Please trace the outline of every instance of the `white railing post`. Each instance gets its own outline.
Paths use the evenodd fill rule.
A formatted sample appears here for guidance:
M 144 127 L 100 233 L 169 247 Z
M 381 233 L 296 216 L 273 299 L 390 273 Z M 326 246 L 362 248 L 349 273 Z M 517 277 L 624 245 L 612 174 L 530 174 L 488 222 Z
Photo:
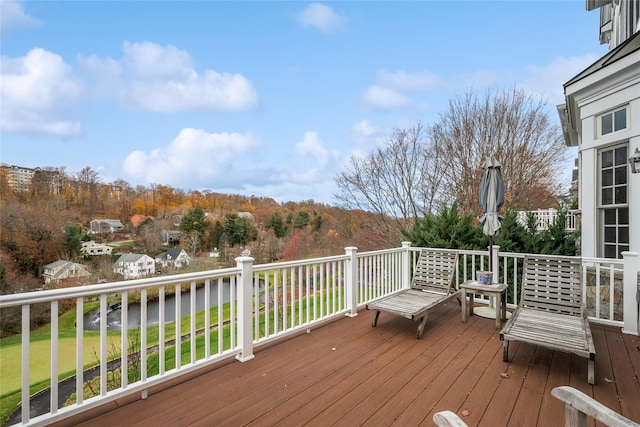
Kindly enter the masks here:
M 403 241 L 402 244 L 402 248 L 404 249 L 403 253 L 402 268 L 403 266 L 402 285 L 402 289 L 409 289 L 411 280 L 411 273 L 413 269 L 413 266 L 411 262 L 411 252 L 409 249 L 411 246 L 411 242 Z
M 622 252 L 624 263 L 623 288 L 623 309 L 624 323 L 622 332 L 629 334 L 640 335 L 639 331 L 640 327 L 639 322 L 639 301 L 640 291 L 638 288 L 639 254 L 635 252 Z
M 238 319 L 238 342 L 242 352 L 235 357 L 242 362 L 253 359 L 255 357 L 253 353 L 252 324 L 253 313 L 252 308 L 252 269 L 254 258 L 247 256 L 243 256 L 235 258 L 237 265 L 241 270 L 239 280 L 239 287 L 237 295 Z
M 496 245 L 493 245 L 490 250 L 492 251 L 491 256 L 492 261 L 492 265 L 490 266 L 489 266 L 491 271 L 494 272 L 493 281 L 493 283 L 498 283 L 499 279 L 499 258 L 498 260 L 500 246 Z
M 346 285 L 346 307 L 348 311 L 346 315 L 350 317 L 354 317 L 357 316 L 358 275 L 358 265 L 356 256 L 357 252 L 357 247 L 346 247 L 345 249 L 346 253 L 349 257 L 346 264 L 347 271 L 345 273 Z

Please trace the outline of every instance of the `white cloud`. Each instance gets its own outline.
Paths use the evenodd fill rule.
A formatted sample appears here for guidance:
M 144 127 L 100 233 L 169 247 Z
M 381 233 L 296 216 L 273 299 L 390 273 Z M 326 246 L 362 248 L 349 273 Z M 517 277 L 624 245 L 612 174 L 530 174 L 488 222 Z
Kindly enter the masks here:
M 80 101 L 114 99 L 127 107 L 159 112 L 192 111 L 243 111 L 256 108 L 260 102 L 253 85 L 242 75 L 206 70 L 200 75 L 193 67 L 191 55 L 172 46 L 161 46 L 150 42 L 136 43 L 124 42 L 122 59 L 102 58 L 95 55 L 79 57 L 75 68 L 65 62 L 61 56 L 40 48 L 31 49 L 24 57 L 11 58 L 3 56 L 0 65 L 0 92 L 3 110 L 0 125 L 3 131 L 18 133 L 45 134 L 64 137 L 79 136 L 82 132 L 82 126 L 74 115 L 73 107 Z
M 307 8 L 299 14 L 299 20 L 304 27 L 313 27 L 319 29 L 324 32 L 330 32 L 343 28 L 346 19 L 339 15 L 331 8 L 320 3 L 312 3 L 307 6 Z
M 382 86 L 405 92 L 410 92 L 423 91 L 437 88 L 442 85 L 442 79 L 435 74 L 426 72 L 422 73 L 408 73 L 404 70 L 400 70 L 394 73 L 384 70 L 378 72 L 377 80 Z
M 366 105 L 373 108 L 387 110 L 405 108 L 411 107 L 413 104 L 411 100 L 401 93 L 392 89 L 374 85 L 369 87 L 366 91 L 363 98 Z
M 538 94 L 543 94 L 548 100 L 554 104 L 559 104 L 564 102 L 563 84 L 575 76 L 597 60 L 599 56 L 595 54 L 586 54 L 580 57 L 572 57 L 568 58 L 558 57 L 553 60 L 550 64 L 543 66 L 529 66 L 528 69 L 530 76 L 525 81 L 523 86 L 527 91 Z
M 7 35 L 11 32 L 17 29 L 28 28 L 32 28 L 40 25 L 41 22 L 27 14 L 24 10 L 22 1 L 6 0 L 0 0 L 0 33 L 4 39 Z
M 189 110 L 212 111 L 243 111 L 256 108 L 259 103 L 259 98 L 252 84 L 242 74 L 220 73 L 214 70 L 205 70 L 201 75 L 193 68 L 192 59 L 187 52 L 170 45 L 164 46 L 149 42 L 133 43 L 126 41 L 123 45 L 123 56 L 121 60 L 115 60 L 111 58 L 102 59 L 92 56 L 80 58 L 79 62 L 86 73 L 96 80 L 96 89 L 99 94 L 111 94 L 126 106 L 160 112 L 171 112 Z
M 81 124 L 72 118 L 71 106 L 79 99 L 83 88 L 81 83 L 73 76 L 71 67 L 65 63 L 60 56 L 39 48 L 28 51 L 27 56 L 16 58 L 2 57 L 0 72 L 0 95 L 3 105 L 3 113 L 0 121 L 2 129 L 8 132 L 14 132 L 38 134 L 48 134 L 65 137 L 76 136 L 81 133 Z
M 318 182 L 324 180 L 328 176 L 332 176 L 332 172 L 326 171 L 336 165 L 330 161 L 339 158 L 339 152 L 329 150 L 316 131 L 307 131 L 304 135 L 303 139 L 296 144 L 296 150 L 300 157 L 296 162 L 297 170 L 303 172 L 294 172 L 291 176 L 292 180 L 297 183 L 314 182 Z
M 148 152 L 138 150 L 129 154 L 123 162 L 123 171 L 130 176 L 148 183 L 164 183 L 179 186 L 185 183 L 214 187 L 218 184 L 234 181 L 230 176 L 234 159 L 258 146 L 259 142 L 251 135 L 235 133 L 208 133 L 201 129 L 185 128 L 179 134 L 168 146 L 154 149 Z
M 299 154 L 311 154 L 313 158 L 317 161 L 318 165 L 322 167 L 326 165 L 329 159 L 329 151 L 324 144 L 315 131 L 307 131 L 304 136 L 303 139 L 296 144 L 296 149 Z
M 412 96 L 428 91 L 441 88 L 444 84 L 443 80 L 438 76 L 432 73 L 425 72 L 417 73 L 409 73 L 403 70 L 399 70 L 394 73 L 382 70 L 377 73 L 377 84 L 369 86 L 363 96 L 363 100 L 366 106 L 376 109 L 385 110 L 416 108 L 426 108 L 424 104 L 413 99 Z
M 363 138 L 369 137 L 373 135 L 379 130 L 367 120 L 362 120 L 352 126 L 352 131 L 356 138 L 356 140 Z

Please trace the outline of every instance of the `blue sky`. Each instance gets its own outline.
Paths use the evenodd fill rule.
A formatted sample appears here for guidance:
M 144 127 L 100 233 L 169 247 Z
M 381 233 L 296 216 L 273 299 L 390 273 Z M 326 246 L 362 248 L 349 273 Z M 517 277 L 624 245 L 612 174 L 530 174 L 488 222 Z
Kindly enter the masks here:
M 279 202 L 309 200 L 333 203 L 334 178 L 354 154 L 366 153 L 386 139 L 392 129 L 434 124 L 450 100 L 470 89 L 482 91 L 489 87 L 518 87 L 548 100 L 551 107 L 563 102 L 562 84 L 607 52 L 607 47 L 598 43 L 599 11 L 586 11 L 584 1 L 496 1 L 330 2 L 314 3 L 295 1 L 22 1 L 0 0 L 1 33 L 0 130 L 2 163 L 31 167 L 66 167 L 67 174 L 75 174 L 87 165 L 98 172 L 103 183 L 123 179 L 133 185 L 163 184 L 177 188 L 271 197 Z M 572 159 L 563 178 L 568 181 Z

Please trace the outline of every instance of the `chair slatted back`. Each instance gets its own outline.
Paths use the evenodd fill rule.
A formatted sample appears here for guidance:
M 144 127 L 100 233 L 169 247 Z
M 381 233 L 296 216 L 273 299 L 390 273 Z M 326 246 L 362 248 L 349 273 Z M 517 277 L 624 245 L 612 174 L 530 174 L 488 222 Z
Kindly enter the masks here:
M 582 316 L 582 282 L 581 277 L 582 267 L 580 258 L 543 255 L 527 255 L 525 259 L 521 298 L 521 306 L 528 308 L 576 316 Z
M 448 295 L 453 291 L 454 280 L 457 267 L 458 257 L 458 253 L 454 251 L 442 251 L 431 249 L 422 249 L 419 257 L 414 268 L 414 273 L 411 285 L 411 288 Z

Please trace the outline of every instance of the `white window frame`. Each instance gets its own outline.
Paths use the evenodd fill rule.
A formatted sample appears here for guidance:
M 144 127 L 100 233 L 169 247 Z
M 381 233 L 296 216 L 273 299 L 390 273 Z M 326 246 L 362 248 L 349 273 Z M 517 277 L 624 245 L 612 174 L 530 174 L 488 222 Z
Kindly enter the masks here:
M 597 123 L 597 133 L 598 137 L 604 137 L 629 129 L 629 122 L 630 118 L 629 109 L 629 105 L 627 104 L 622 106 L 615 108 L 597 116 L 596 125 Z M 625 111 L 625 128 L 615 129 L 615 113 L 623 110 Z M 612 124 L 612 128 L 611 132 L 603 133 L 602 124 L 603 118 L 606 116 L 611 116 Z
M 625 244 L 619 242 L 619 230 L 621 225 L 618 220 L 619 209 L 627 209 L 627 219 L 628 217 L 627 227 L 629 227 L 630 218 L 629 203 L 630 194 L 629 191 L 629 173 L 626 160 L 630 149 L 628 141 L 627 141 L 601 148 L 598 152 L 597 165 L 597 201 L 598 237 L 598 257 L 605 257 L 605 211 L 609 209 L 616 209 L 616 222 L 614 227 L 616 230 L 616 246 L 618 254 L 617 259 L 620 253 L 619 247 Z M 610 186 L 613 191 L 613 201 L 609 204 L 604 204 L 602 198 L 603 183 L 602 180 L 602 154 L 609 151 L 613 153 L 613 166 L 611 167 L 613 175 L 612 179 L 614 184 Z M 616 203 L 615 196 L 615 172 L 616 168 L 624 168 L 626 175 L 624 186 L 626 189 L 626 203 Z M 623 163 L 615 164 L 615 150 L 622 148 L 626 146 L 626 153 Z M 630 242 L 627 242 L 626 245 L 628 249 Z

